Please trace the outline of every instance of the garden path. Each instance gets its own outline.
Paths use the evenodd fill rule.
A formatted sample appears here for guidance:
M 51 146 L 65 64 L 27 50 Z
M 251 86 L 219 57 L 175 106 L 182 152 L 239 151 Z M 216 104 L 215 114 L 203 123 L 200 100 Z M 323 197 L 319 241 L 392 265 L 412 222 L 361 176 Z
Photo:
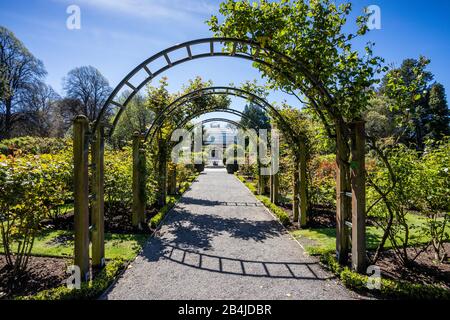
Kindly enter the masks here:
M 168 215 L 163 225 L 156 235 L 149 240 L 141 253 L 103 298 L 108 299 L 266 299 L 353 299 L 359 297 L 345 288 L 328 272 L 322 269 L 315 258 L 308 256 L 302 248 L 238 179 L 221 169 L 206 169 Z

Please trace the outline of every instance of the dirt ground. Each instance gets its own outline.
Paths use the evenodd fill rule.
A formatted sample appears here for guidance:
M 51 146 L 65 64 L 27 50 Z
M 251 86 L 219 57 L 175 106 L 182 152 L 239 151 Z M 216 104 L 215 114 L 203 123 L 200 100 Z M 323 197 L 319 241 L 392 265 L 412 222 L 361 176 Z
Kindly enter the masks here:
M 56 287 L 64 283 L 68 276 L 66 271 L 70 261 L 66 259 L 43 257 L 30 257 L 28 268 L 28 270 L 22 277 L 18 278 L 13 277 L 7 268 L 5 256 L 0 254 L 0 299 L 7 299 L 13 296 L 31 295 L 43 290 Z

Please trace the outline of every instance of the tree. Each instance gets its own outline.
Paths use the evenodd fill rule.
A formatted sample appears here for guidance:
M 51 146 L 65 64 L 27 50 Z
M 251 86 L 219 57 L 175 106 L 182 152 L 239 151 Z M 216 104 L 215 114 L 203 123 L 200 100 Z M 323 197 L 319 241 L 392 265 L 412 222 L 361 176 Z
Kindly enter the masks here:
M 450 136 L 450 114 L 447 102 L 446 96 L 445 89 L 443 85 L 439 83 L 436 83 L 431 86 L 430 92 L 428 98 L 428 106 L 429 112 L 426 116 L 424 123 L 426 132 L 425 137 L 430 138 L 434 140 L 441 140 L 445 136 Z
M 365 122 L 366 120 L 366 133 L 370 136 L 377 139 L 387 138 L 393 136 L 395 133 L 395 123 L 394 114 L 392 113 L 390 108 L 392 107 L 393 103 L 389 98 L 382 94 L 378 94 L 372 98 L 369 103 L 369 109 L 365 112 L 364 117 Z
M 149 127 L 154 118 L 154 112 L 148 108 L 147 104 L 147 100 L 145 96 L 140 94 L 136 94 L 127 106 L 120 119 L 114 131 L 113 137 L 112 137 L 116 145 L 121 145 L 121 141 L 131 141 L 134 132 L 137 131 L 142 133 L 146 131 Z
M 10 137 L 11 131 L 15 122 L 19 121 L 24 105 L 23 96 L 34 84 L 42 79 L 46 74 L 43 63 L 32 55 L 19 39 L 17 39 L 13 33 L 4 27 L 0 26 L 0 83 L 2 90 L 0 105 L 0 139 Z
M 270 120 L 268 114 L 262 108 L 251 102 L 250 103 L 246 105 L 243 112 L 247 117 L 243 117 L 240 121 L 240 122 L 244 127 L 248 127 L 249 128 L 253 127 L 253 123 L 257 124 L 259 129 L 269 129 L 270 127 Z M 246 118 L 248 117 L 249 119 Z
M 63 80 L 63 88 L 66 94 L 66 98 L 80 101 L 81 114 L 84 114 L 92 122 L 96 120 L 101 109 L 112 91 L 106 78 L 101 74 L 99 70 L 91 66 L 85 66 L 72 69 Z
M 391 99 L 394 103 L 391 110 L 396 120 L 397 131 L 396 134 L 400 141 L 410 146 L 415 145 L 417 149 L 422 151 L 424 147 L 425 138 L 440 139 L 449 132 L 448 125 L 448 119 L 449 112 L 446 102 L 445 91 L 442 85 L 438 84 L 430 85 L 435 76 L 430 72 L 426 70 L 430 60 L 422 56 L 418 59 L 408 59 L 404 60 L 400 68 L 390 70 L 383 79 L 380 91 Z
M 52 87 L 40 81 L 33 84 L 24 94 L 24 110 L 23 108 L 24 118 L 23 125 L 20 130 L 25 134 L 29 135 L 47 137 L 55 134 L 58 130 L 60 120 L 55 107 L 60 98 L 60 96 L 54 91 Z

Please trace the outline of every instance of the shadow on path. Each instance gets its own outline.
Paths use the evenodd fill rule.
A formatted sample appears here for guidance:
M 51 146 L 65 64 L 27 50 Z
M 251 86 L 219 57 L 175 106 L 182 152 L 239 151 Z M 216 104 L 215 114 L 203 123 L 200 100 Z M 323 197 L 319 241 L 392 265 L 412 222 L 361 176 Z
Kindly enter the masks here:
M 241 276 L 280 279 L 319 280 L 323 281 L 335 278 L 333 276 L 320 276 L 314 269 L 320 268 L 319 264 L 314 262 L 299 262 L 261 261 L 232 258 L 198 252 L 193 250 L 186 249 L 168 244 L 163 240 L 159 239 L 154 239 L 152 246 L 147 248 L 143 254 L 144 259 L 153 262 L 158 261 L 161 259 L 169 260 L 178 264 L 201 270 L 218 273 Z
M 253 240 L 257 242 L 262 242 L 268 238 L 279 237 L 283 232 L 278 223 L 273 220 L 264 220 L 260 221 L 243 218 L 225 217 L 206 212 L 203 214 L 194 214 L 187 210 L 180 208 L 176 208 L 170 215 L 165 227 L 164 234 L 170 233 L 171 237 L 170 242 L 175 245 L 201 249 L 208 249 L 212 247 L 211 241 L 218 236 L 225 233 L 230 237 L 245 240 Z

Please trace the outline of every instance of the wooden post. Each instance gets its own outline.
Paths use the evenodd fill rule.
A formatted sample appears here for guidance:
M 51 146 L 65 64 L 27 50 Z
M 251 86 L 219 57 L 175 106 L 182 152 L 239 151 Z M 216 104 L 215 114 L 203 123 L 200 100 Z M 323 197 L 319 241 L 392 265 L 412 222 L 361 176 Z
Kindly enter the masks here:
M 141 224 L 145 224 L 145 218 L 146 220 L 145 211 L 147 203 L 146 181 L 147 179 L 146 156 L 144 147 L 141 142 L 139 152 L 139 183 L 138 181 L 139 187 L 139 199 L 140 206 L 139 211 L 139 215 L 138 217 Z M 141 138 L 142 140 L 142 135 Z
M 167 157 L 166 151 L 167 151 L 165 143 L 163 139 L 161 130 L 159 130 L 158 137 L 158 166 L 157 170 L 158 174 L 158 196 L 157 201 L 159 207 L 163 207 L 166 203 L 167 189 L 167 162 L 166 155 Z
M 274 172 L 273 168 L 271 168 L 270 183 L 270 198 L 272 203 L 277 204 L 279 203 L 279 174 Z
M 93 180 L 92 186 L 92 190 L 95 197 L 91 209 L 91 219 L 93 228 L 92 231 L 92 263 L 93 267 L 100 268 L 105 265 L 104 254 L 105 251 L 104 246 L 104 130 L 102 125 L 99 125 L 96 132 L 92 145 Z
M 307 172 L 306 145 L 304 141 L 301 141 L 300 144 L 301 149 L 299 157 L 299 183 L 300 209 L 299 207 L 300 215 L 300 219 L 299 223 L 300 227 L 306 227 L 308 220 L 308 214 L 307 209 L 308 211 L 307 196 Z
M 74 264 L 80 268 L 82 282 L 89 280 L 89 189 L 88 170 L 89 148 L 88 136 L 89 124 L 87 117 L 80 115 L 74 119 L 73 131 L 74 131 L 73 149 L 74 161 L 74 223 L 75 233 Z
M 293 214 L 293 218 L 294 222 L 300 221 L 299 220 L 299 208 L 300 204 L 299 199 L 300 195 L 299 194 L 299 189 L 300 183 L 299 178 L 300 180 L 299 166 L 295 158 L 294 162 L 293 177 L 293 202 L 292 206 Z
M 340 264 L 344 264 L 348 261 L 349 247 L 349 236 L 348 227 L 346 224 L 350 220 L 351 198 L 349 180 L 349 167 L 346 163 L 345 140 L 341 131 L 341 127 L 337 123 L 336 128 L 336 145 L 337 143 L 336 160 L 337 165 L 336 174 L 336 217 L 337 221 L 336 230 L 336 257 Z
M 177 191 L 177 185 L 176 176 L 177 178 L 176 164 L 172 163 L 169 163 L 168 168 L 169 166 L 168 175 L 168 185 L 167 187 L 169 196 L 170 195 L 175 195 Z
M 141 136 L 139 132 L 135 132 L 133 136 L 133 194 L 132 217 L 132 223 L 135 228 L 142 229 L 144 221 L 145 215 L 145 155 L 141 149 Z
M 351 167 L 352 203 L 352 266 L 354 270 L 360 273 L 365 272 L 366 264 L 366 226 L 365 222 L 366 218 L 365 180 L 365 125 L 364 121 L 359 121 L 352 124 L 351 162 Z

